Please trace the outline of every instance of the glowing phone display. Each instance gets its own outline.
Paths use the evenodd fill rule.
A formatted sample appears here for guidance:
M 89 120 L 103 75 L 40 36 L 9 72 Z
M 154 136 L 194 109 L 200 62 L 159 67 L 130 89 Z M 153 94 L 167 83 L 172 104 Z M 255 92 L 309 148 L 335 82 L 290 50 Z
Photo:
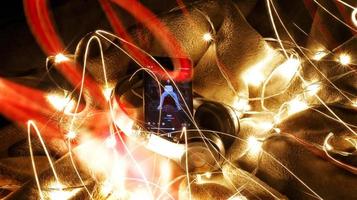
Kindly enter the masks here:
M 188 129 L 192 128 L 192 121 L 189 116 L 189 112 L 192 112 L 193 108 L 192 89 L 192 84 L 191 80 L 187 81 L 173 82 L 171 80 L 163 79 L 157 76 L 157 80 L 148 74 L 144 74 L 144 104 L 145 122 L 146 128 L 150 131 L 165 135 L 168 137 L 173 137 L 173 133 L 179 133 L 184 126 Z M 165 69 L 173 69 L 173 66 L 171 58 L 163 57 L 154 57 Z

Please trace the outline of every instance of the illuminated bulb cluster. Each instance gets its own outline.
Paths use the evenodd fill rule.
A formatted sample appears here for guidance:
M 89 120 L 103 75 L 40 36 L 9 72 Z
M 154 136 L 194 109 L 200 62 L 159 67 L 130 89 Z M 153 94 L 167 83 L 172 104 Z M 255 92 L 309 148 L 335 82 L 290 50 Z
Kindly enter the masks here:
M 349 65 L 351 61 L 351 57 L 347 54 L 341 54 L 340 56 L 339 54 L 339 59 L 338 59 L 341 64 L 344 65 Z
M 54 62 L 57 64 L 71 60 L 68 58 L 68 57 L 61 53 L 57 54 L 54 58 Z
M 212 33 L 205 33 L 202 37 L 204 41 L 209 42 L 212 40 L 213 40 L 213 38 L 211 34 Z

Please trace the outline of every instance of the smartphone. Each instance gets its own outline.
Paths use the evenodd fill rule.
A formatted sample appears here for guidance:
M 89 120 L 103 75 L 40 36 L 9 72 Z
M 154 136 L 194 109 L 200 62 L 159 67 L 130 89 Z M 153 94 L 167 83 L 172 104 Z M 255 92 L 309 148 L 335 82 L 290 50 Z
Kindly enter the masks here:
M 156 74 L 156 79 L 152 77 L 149 73 L 144 73 L 144 110 L 145 126 L 147 130 L 172 139 L 181 133 L 182 128 L 191 129 L 193 125 L 192 120 L 189 113 L 193 113 L 193 103 L 192 80 L 177 81 L 168 79 L 167 77 L 162 77 Z M 185 59 L 183 58 L 155 57 L 154 58 L 167 70 L 173 70 L 173 61 L 178 62 L 180 61 L 175 59 Z M 185 62 L 191 62 L 187 58 Z

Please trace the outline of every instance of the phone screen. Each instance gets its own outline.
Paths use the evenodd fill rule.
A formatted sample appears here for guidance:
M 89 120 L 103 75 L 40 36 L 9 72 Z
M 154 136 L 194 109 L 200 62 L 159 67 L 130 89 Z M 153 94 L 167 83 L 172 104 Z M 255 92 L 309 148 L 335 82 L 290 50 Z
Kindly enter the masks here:
M 161 135 L 164 135 L 170 138 L 175 136 L 175 133 L 180 133 L 180 132 L 184 126 L 188 129 L 192 128 L 192 121 L 188 115 L 193 112 L 192 82 L 191 80 L 187 81 L 175 81 L 174 83 L 170 80 L 157 76 L 157 80 L 145 72 L 144 80 L 144 103 L 145 125 L 148 131 L 155 132 Z M 165 69 L 169 70 L 173 69 L 173 66 L 171 58 L 163 57 L 154 57 Z M 182 58 L 174 58 L 178 60 Z

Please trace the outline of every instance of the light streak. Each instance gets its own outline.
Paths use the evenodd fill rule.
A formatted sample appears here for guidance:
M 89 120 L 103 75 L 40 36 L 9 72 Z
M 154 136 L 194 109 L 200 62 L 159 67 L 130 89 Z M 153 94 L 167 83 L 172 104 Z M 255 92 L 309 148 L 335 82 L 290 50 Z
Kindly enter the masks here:
M 158 40 L 167 51 L 168 54 L 173 58 L 188 58 L 187 54 L 171 32 L 152 12 L 142 5 L 139 1 L 121 0 L 114 0 L 112 1 L 122 8 L 127 11 L 140 22 L 148 28 L 151 32 Z M 177 67 L 177 62 L 174 69 L 180 69 L 169 73 L 170 77 L 173 77 L 176 81 L 185 80 L 190 80 L 192 77 L 192 72 L 193 72 L 191 64 L 184 60 L 182 60 L 178 68 Z M 166 77 L 166 73 L 164 74 L 160 73 Z M 143 63 L 146 64 L 147 67 L 147 63 Z
M 135 130 L 133 130 L 133 123 L 129 123 L 131 122 L 130 120 L 127 124 L 128 121 L 122 120 L 127 118 L 121 116 L 127 116 L 126 115 L 126 113 L 122 113 L 122 115 L 114 120 L 120 121 L 122 121 L 118 123 L 121 123 L 120 128 L 124 127 L 125 128 L 120 130 L 136 135 L 135 134 Z M 295 67 L 288 67 L 292 69 L 289 71 L 291 69 L 285 70 L 284 69 L 281 73 L 283 77 L 289 76 L 293 77 L 295 73 L 299 71 L 294 69 Z M 103 91 L 102 92 L 106 100 L 109 101 L 112 88 L 107 88 L 107 85 L 106 85 Z M 249 100 L 247 100 L 245 105 L 241 106 L 240 103 L 236 103 L 239 105 L 234 105 L 238 108 L 242 108 L 242 110 L 250 110 L 249 103 L 248 105 Z M 153 197 L 149 195 L 147 190 L 145 191 L 138 191 L 139 197 L 140 199 L 144 196 L 146 200 L 148 196 Z M 261 84 L 261 82 L 265 79 L 264 74 L 262 71 L 257 70 L 261 75 L 263 77 L 258 77 L 258 81 L 252 81 L 254 82 L 252 83 L 257 82 L 257 85 Z M 178 148 L 177 147 L 178 151 L 169 153 L 171 156 L 176 157 L 180 155 L 182 155 L 182 149 Z M 59 64 L 65 61 L 66 61 L 67 57 L 60 57 L 56 59 L 57 56 L 55 56 L 55 63 Z M 73 138 L 75 138 L 76 134 L 75 132 L 70 131 L 66 135 L 68 139 Z M 261 142 L 254 138 L 249 138 L 248 141 L 248 147 L 250 142 L 251 146 L 252 144 L 252 143 Z M 68 102 L 67 102 L 65 106 L 54 106 L 55 109 L 61 107 L 63 107 L 60 109 L 56 109 L 58 110 L 62 110 L 64 109 L 66 113 L 66 109 Z M 266 124 L 262 123 L 261 126 L 267 128 L 271 129 L 272 128 L 272 124 Z M 311 94 L 315 95 L 317 92 L 316 93 L 316 88 L 313 88 L 309 90 L 306 87 L 307 91 L 313 91 Z M 62 186 L 57 182 L 55 186 L 55 188 L 62 190 Z M 84 80 L 84 72 L 83 70 L 83 75 L 81 81 L 81 89 L 82 91 Z M 155 144 L 155 139 L 151 140 L 149 138 L 149 142 L 148 144 L 154 145 Z M 300 65 L 300 63 L 295 63 L 294 65 L 294 59 L 293 62 L 289 64 L 285 64 L 287 65 L 291 65 L 292 66 L 296 65 Z M 109 143 L 113 144 L 108 146 L 113 147 L 115 146 L 115 145 L 111 140 Z M 210 177 L 210 172 L 206 172 L 208 173 L 202 174 L 207 177 L 209 175 Z M 113 137 L 115 142 L 115 137 L 111 136 L 108 138 Z M 40 194 L 41 196 L 41 190 L 39 185 Z M 292 61 L 288 59 L 287 62 L 288 62 Z M 157 141 L 157 143 L 161 144 L 162 143 Z M 113 167 L 116 168 L 120 168 L 117 166 Z M 138 197 L 133 196 L 134 199 Z M 208 40 L 212 40 L 212 37 Z M 105 70 L 104 63 L 103 64 L 103 66 Z M 246 109 L 246 107 L 249 107 L 249 109 Z M 256 147 L 254 147 L 250 149 L 254 149 Z M 125 178 L 121 178 L 122 181 Z M 277 41 L 281 42 L 280 39 Z M 78 102 L 77 107 L 77 109 L 79 104 Z M 254 146 L 258 146 L 259 145 L 252 145 Z M 146 194 L 147 195 L 140 195 L 142 194 Z M 204 38 L 206 36 L 203 36 L 203 40 Z M 289 106 L 290 104 L 292 102 L 289 102 Z M 354 12 L 356 11 L 354 8 Z M 103 73 L 106 74 L 106 72 Z M 108 143 L 107 142 L 103 142 L 106 143 Z M 161 151 L 160 154 L 162 154 Z M 119 176 L 122 177 L 122 175 Z M 284 52 L 285 54 L 285 49 Z M 70 109 L 71 110 L 74 108 Z M 74 117 L 73 120 L 74 122 Z M 260 146 L 259 149 L 261 148 Z M 35 172 L 36 174 L 36 169 Z M 103 57 L 102 60 L 103 61 Z M 106 83 L 107 84 L 107 80 Z
M 339 22 L 348 28 L 355 32 L 357 32 L 357 29 L 354 28 L 342 20 L 338 17 L 336 16 L 332 13 L 326 8 L 316 0 L 313 0 L 315 3 L 327 13 Z M 339 2 L 343 2 L 344 1 L 338 0 Z
M 353 25 L 357 27 L 357 8 L 349 4 L 344 1 L 340 0 L 337 0 L 337 1 L 350 8 L 354 11 L 351 12 L 351 20 L 353 24 Z
M 357 27 L 357 8 L 354 8 L 352 13 L 351 14 L 351 18 L 354 25 L 355 26 Z
M 58 52 L 64 52 L 65 48 L 62 41 L 55 30 L 53 21 L 51 20 L 50 13 L 48 9 L 46 0 L 23 0 L 24 8 L 27 21 L 35 38 L 42 49 L 48 56 L 52 56 L 58 54 Z M 105 102 L 98 86 L 97 83 L 88 76 L 84 78 L 80 70 L 77 66 L 70 62 L 62 62 L 54 66 L 69 80 L 72 85 L 76 87 L 79 83 L 84 82 L 85 87 L 96 100 L 100 103 L 104 104 Z
M 326 80 L 343 96 L 348 100 L 351 102 L 351 99 L 340 90 L 324 73 L 318 69 L 314 63 L 310 61 L 310 59 L 306 56 L 304 52 L 301 48 L 296 42 L 285 26 L 279 15 L 279 13 L 277 12 L 273 2 L 270 2 L 270 0 L 266 0 L 269 12 L 270 17 L 273 25 L 274 31 L 278 39 L 279 43 L 285 54 L 287 57 L 287 53 L 285 49 L 280 40 L 279 35 L 276 28 L 272 13 L 271 12 L 270 3 L 271 3 L 274 10 L 278 17 L 279 21 L 290 38 L 302 54 L 306 57 L 309 62 L 320 75 Z M 350 131 L 355 135 L 357 135 L 357 133 L 352 129 L 335 113 L 326 104 L 318 95 L 314 95 L 318 100 L 334 117 Z M 305 81 L 302 76 L 298 74 L 300 79 L 304 82 Z M 322 9 L 326 10 L 323 6 Z M 315 0 L 314 1 L 318 4 Z M 319 6 L 321 6 L 320 3 Z

